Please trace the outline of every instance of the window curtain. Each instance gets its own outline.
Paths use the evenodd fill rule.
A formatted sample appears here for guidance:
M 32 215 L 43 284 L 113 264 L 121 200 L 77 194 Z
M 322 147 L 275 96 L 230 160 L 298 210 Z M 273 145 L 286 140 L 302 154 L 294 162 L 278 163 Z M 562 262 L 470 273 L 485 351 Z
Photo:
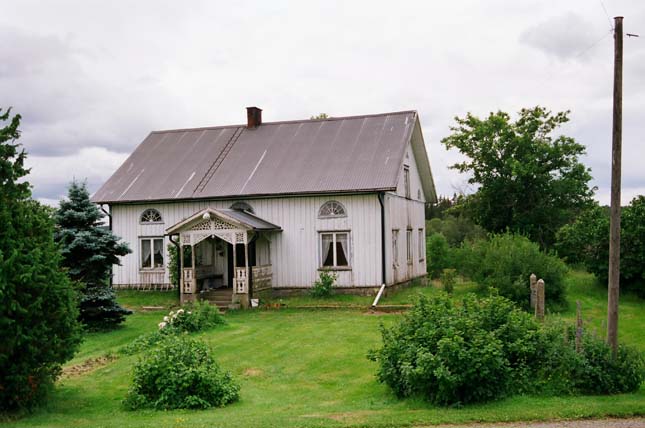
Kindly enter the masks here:
M 148 268 L 152 267 L 151 264 L 151 249 L 150 240 L 146 239 L 141 241 L 141 267 L 144 268 Z
M 322 249 L 323 261 L 322 266 L 334 266 L 333 253 L 333 249 L 332 245 L 333 241 L 333 234 L 322 234 Z
M 163 239 L 154 239 L 154 267 L 162 267 L 164 266 L 163 255 Z
M 347 253 L 348 247 L 348 235 L 344 233 L 342 234 L 336 234 L 336 249 L 337 255 L 336 266 L 348 266 L 348 251 Z

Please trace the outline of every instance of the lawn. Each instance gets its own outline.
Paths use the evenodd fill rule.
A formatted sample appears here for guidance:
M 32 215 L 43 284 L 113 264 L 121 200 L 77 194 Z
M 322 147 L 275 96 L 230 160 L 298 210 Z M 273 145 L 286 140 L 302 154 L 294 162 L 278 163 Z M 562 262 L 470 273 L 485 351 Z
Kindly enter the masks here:
M 371 315 L 362 310 L 344 308 L 328 310 L 291 309 L 232 312 L 226 315 L 227 325 L 200 335 L 211 345 L 221 365 L 232 372 L 241 384 L 241 401 L 227 407 L 203 411 L 124 411 L 120 404 L 128 389 L 130 370 L 137 357 L 120 357 L 84 375 L 62 378 L 46 407 L 25 418 L 6 425 L 18 427 L 212 427 L 223 426 L 268 427 L 404 426 L 477 421 L 510 421 L 517 420 L 639 415 L 645 414 L 645 387 L 635 394 L 610 396 L 558 397 L 515 397 L 488 404 L 458 408 L 439 408 L 418 400 L 397 400 L 386 387 L 376 382 L 374 375 L 377 366 L 365 357 L 368 349 L 377 346 L 380 340 L 379 324 L 391 325 L 400 318 L 399 314 Z M 72 364 L 113 352 L 138 335 L 155 329 L 164 311 L 148 312 L 139 311 L 129 317 L 124 327 L 114 332 L 90 334 Z M 575 271 L 568 279 L 571 308 L 561 316 L 572 319 L 575 315 L 575 300 L 580 300 L 589 325 L 600 330 L 606 304 L 606 291 L 596 284 L 593 276 Z M 621 296 L 621 339 L 645 351 L 645 319 L 641 316 L 644 303 L 631 296 Z M 119 293 L 121 301 L 133 308 L 144 306 L 147 299 L 157 301 L 160 306 L 173 306 L 167 295 Z M 387 297 L 383 302 L 410 303 L 417 294 L 438 293 L 439 284 L 434 283 L 427 287 L 415 287 Z M 473 284 L 464 283 L 457 285 L 456 294 L 473 289 Z

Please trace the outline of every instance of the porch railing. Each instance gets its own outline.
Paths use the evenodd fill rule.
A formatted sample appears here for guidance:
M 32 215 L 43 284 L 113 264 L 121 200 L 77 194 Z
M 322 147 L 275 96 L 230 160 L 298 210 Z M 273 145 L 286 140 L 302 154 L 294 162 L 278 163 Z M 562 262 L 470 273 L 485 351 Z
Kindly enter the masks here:
M 195 279 L 194 270 L 191 268 L 184 268 L 183 271 L 183 293 L 191 294 L 195 293 Z

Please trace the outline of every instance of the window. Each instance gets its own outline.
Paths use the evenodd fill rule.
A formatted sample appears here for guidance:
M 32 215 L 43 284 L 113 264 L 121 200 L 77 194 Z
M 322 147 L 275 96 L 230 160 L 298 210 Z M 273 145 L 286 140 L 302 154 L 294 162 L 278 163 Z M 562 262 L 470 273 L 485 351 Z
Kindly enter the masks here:
M 418 245 L 419 261 L 423 261 L 425 258 L 425 249 L 424 240 L 425 234 L 424 236 L 424 231 L 421 227 L 419 230 L 418 228 Z
M 409 166 L 405 165 L 407 166 L 404 166 L 404 177 L 405 193 L 405 197 L 409 199 L 411 198 L 410 179 L 410 175 Z
M 393 229 L 392 232 L 392 248 L 393 254 L 392 258 L 394 267 L 398 267 L 398 242 L 399 230 L 397 229 Z
M 329 218 L 346 217 L 346 211 L 343 205 L 336 201 L 329 201 L 324 204 L 321 207 L 318 214 L 318 218 Z
M 412 242 L 413 236 L 412 229 L 408 229 L 406 235 L 406 245 L 407 261 L 410 265 L 413 261 L 413 247 Z
M 248 203 L 244 202 L 234 202 L 230 207 L 230 209 L 244 211 L 254 214 L 254 210 Z
M 152 237 L 148 238 L 140 238 L 141 260 L 141 269 L 148 269 L 163 268 L 164 264 L 164 239 L 161 237 Z
M 163 222 L 162 217 L 159 211 L 155 209 L 146 209 L 141 215 L 140 219 L 140 223 L 161 223 Z
M 321 251 L 321 266 L 328 268 L 341 268 L 350 266 L 349 259 L 349 232 L 325 232 L 320 233 Z

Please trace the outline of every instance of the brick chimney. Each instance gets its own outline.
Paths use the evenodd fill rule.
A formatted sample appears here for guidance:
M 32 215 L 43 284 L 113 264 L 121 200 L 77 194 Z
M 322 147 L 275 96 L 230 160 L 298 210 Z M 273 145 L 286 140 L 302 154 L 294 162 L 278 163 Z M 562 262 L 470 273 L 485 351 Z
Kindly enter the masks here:
M 262 124 L 262 110 L 257 107 L 247 107 L 247 128 L 256 128 Z

